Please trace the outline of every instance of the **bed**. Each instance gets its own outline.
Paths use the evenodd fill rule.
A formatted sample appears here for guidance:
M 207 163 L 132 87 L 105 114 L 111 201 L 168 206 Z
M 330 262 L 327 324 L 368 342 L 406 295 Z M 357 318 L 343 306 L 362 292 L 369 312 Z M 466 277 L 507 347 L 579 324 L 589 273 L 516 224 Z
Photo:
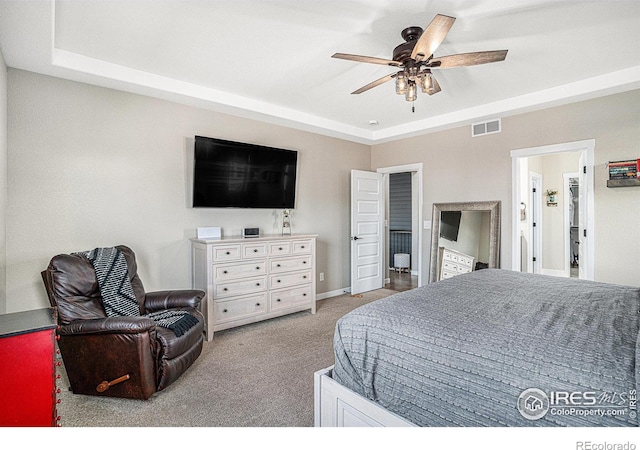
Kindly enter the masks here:
M 337 321 L 334 338 L 335 365 L 315 373 L 315 426 L 490 426 L 638 426 L 636 398 L 640 373 L 636 358 L 640 353 L 639 330 L 640 288 L 514 272 L 488 268 L 390 296 L 355 309 Z

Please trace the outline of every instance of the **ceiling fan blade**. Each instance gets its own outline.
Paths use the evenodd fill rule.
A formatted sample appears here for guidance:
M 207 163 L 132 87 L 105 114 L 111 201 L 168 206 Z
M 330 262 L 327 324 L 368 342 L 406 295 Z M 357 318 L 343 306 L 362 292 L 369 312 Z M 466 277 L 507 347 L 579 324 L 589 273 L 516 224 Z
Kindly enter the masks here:
M 392 73 L 381 78 L 368 84 L 353 92 L 351 93 L 354 94 L 359 94 L 377 86 L 389 81 L 397 76 L 397 73 Z
M 423 32 L 417 41 L 410 57 L 418 62 L 427 60 L 435 51 L 448 34 L 456 19 L 452 17 L 438 14 L 427 27 Z
M 395 61 L 381 58 L 365 56 L 349 54 L 341 53 L 336 53 L 331 57 L 335 58 L 367 63 L 384 65 L 395 66 L 400 66 L 402 63 Z
M 470 66 L 489 63 L 503 61 L 506 57 L 508 50 L 499 50 L 495 51 L 489 51 L 465 53 L 434 58 L 429 62 L 428 66 L 431 68 L 449 68 L 466 66 Z
M 427 92 L 428 95 L 432 95 L 437 93 L 441 91 L 441 88 L 439 84 L 433 75 L 431 75 L 432 85 L 431 90 L 430 88 Z

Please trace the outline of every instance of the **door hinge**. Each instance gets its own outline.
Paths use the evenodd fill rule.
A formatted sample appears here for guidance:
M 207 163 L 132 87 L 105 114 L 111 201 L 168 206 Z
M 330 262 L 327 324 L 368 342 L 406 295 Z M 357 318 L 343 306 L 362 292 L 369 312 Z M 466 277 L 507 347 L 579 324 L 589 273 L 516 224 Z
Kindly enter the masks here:
M 534 187 L 532 190 L 533 194 L 534 193 L 536 192 L 536 188 Z
M 532 226 L 535 227 L 537 226 L 536 222 L 533 222 Z
M 587 229 L 584 229 L 583 232 L 583 236 L 586 237 L 587 237 Z
M 587 173 L 587 169 L 586 166 L 583 166 L 583 174 L 586 174 Z
M 533 259 L 533 262 L 535 262 L 537 261 L 536 257 L 533 257 L 532 261 Z

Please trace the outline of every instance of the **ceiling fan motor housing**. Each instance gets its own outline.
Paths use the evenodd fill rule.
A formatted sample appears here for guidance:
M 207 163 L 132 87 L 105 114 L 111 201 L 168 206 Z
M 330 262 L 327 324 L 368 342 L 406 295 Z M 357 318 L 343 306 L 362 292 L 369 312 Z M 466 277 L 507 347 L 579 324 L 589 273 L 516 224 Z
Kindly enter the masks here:
M 416 42 L 423 33 L 423 27 L 413 26 L 404 29 L 401 33 L 401 35 L 406 42 L 399 45 L 394 49 L 393 54 L 393 60 L 404 63 L 406 61 L 411 59 L 411 55 L 415 46 Z

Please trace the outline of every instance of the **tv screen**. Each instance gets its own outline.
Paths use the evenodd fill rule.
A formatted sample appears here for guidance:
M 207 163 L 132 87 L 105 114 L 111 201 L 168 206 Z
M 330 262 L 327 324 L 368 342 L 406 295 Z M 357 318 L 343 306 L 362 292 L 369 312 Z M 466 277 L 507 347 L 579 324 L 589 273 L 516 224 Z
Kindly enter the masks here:
M 205 137 L 196 136 L 194 150 L 193 207 L 272 208 L 293 209 L 295 205 L 296 175 L 297 169 L 297 151 L 288 150 Z
M 440 230 L 440 236 L 451 241 L 457 241 L 461 217 L 461 211 L 441 211 Z

